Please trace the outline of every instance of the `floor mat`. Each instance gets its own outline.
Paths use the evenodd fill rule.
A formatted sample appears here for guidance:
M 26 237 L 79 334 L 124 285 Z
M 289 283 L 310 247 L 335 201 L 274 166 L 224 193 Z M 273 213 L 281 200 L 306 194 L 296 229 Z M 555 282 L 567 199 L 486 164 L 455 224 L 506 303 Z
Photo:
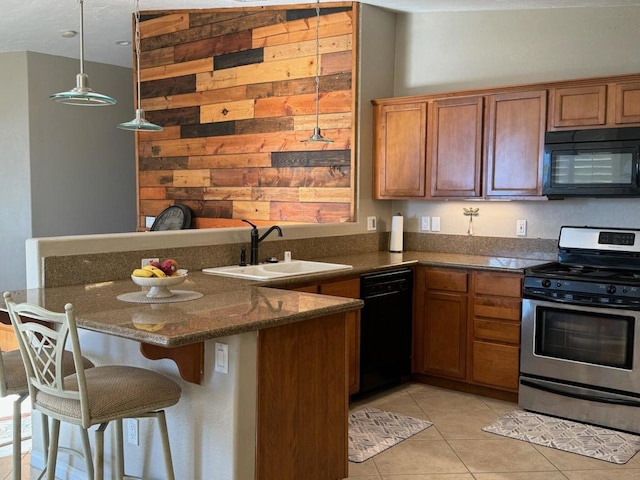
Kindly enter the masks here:
M 0 447 L 12 444 L 13 434 L 13 424 L 12 417 L 0 418 Z M 31 416 L 29 412 L 22 415 L 22 425 L 21 438 L 24 440 L 31 438 Z
M 373 408 L 368 407 L 351 412 L 349 416 L 349 461 L 357 463 L 363 462 L 377 454 L 393 446 L 431 426 L 430 422 Z
M 629 461 L 640 449 L 640 436 L 535 413 L 521 410 L 514 410 L 490 425 L 482 428 L 484 431 L 585 456 L 618 464 L 623 464 Z

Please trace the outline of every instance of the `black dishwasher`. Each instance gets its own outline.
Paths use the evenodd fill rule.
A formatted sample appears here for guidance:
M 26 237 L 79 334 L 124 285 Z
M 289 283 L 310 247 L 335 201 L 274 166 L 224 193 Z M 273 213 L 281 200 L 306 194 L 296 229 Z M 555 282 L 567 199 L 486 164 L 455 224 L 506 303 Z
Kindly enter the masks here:
M 360 381 L 359 396 L 386 387 L 399 384 L 403 376 L 408 376 L 411 371 L 412 296 L 413 284 L 413 271 L 407 267 L 365 275 L 361 276 L 361 299 L 365 301 L 361 314 Z

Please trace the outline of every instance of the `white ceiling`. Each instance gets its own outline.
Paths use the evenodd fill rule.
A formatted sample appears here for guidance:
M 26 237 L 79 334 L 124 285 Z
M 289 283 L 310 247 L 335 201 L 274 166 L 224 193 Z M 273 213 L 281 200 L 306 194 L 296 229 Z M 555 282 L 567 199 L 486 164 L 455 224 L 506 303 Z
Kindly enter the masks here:
M 74 58 L 79 58 L 79 37 L 69 39 L 61 37 L 60 32 L 79 29 L 79 0 L 1 0 L 2 14 L 0 18 L 0 52 L 31 51 Z M 131 15 L 135 8 L 135 0 L 84 0 L 85 60 L 129 67 L 132 61 L 131 47 L 116 46 L 117 40 L 131 40 Z M 417 12 L 487 10 L 578 7 L 602 7 L 640 5 L 640 0 L 365 0 L 360 2 L 402 12 Z M 244 7 L 270 5 L 305 4 L 305 0 L 139 0 L 140 10 L 154 10 Z M 327 3 L 331 0 L 321 0 L 321 4 Z

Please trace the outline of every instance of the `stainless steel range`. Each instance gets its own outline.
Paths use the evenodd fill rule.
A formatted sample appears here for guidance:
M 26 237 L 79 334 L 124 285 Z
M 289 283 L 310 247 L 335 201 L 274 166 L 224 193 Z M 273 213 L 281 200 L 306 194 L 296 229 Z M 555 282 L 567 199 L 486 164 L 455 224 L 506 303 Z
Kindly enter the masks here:
M 518 404 L 524 409 L 640 434 L 640 315 L 640 230 L 614 228 L 562 227 L 560 232 L 558 261 L 525 270 L 523 293 L 521 366 Z

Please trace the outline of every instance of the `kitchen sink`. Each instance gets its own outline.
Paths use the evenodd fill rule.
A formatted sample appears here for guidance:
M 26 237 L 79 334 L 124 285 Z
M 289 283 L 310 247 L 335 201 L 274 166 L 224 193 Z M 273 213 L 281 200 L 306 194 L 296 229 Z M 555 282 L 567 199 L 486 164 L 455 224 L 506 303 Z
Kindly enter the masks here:
M 229 266 L 203 269 L 204 273 L 209 274 L 264 281 L 269 280 L 285 278 L 295 276 L 352 269 L 351 265 L 299 260 L 292 260 L 284 262 L 242 266 Z

